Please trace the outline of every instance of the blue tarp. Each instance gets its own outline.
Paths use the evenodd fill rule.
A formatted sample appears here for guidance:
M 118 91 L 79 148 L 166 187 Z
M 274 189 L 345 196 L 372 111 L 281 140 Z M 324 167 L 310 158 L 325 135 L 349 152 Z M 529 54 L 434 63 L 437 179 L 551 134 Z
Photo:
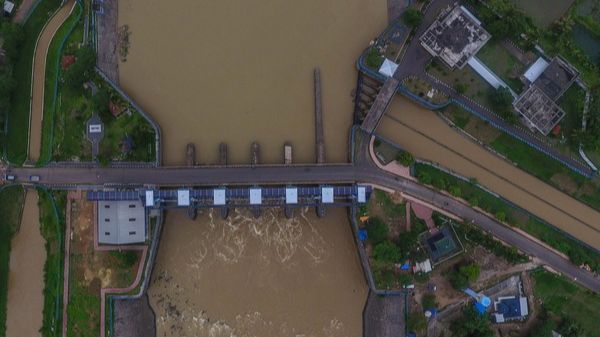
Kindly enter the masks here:
M 475 302 L 474 307 L 476 311 L 480 314 L 485 314 L 485 313 L 487 309 L 484 305 L 478 302 Z
M 405 263 L 401 266 L 401 270 L 410 270 L 410 264 L 411 263 L 407 262 Z
M 366 229 L 359 229 L 358 235 L 361 242 L 362 241 L 366 241 L 368 237 L 368 235 Z

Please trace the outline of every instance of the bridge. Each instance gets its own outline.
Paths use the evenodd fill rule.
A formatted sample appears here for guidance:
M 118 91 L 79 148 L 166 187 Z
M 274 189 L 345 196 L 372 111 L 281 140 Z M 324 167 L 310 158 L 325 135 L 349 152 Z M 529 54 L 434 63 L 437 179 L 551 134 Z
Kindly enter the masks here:
M 361 126 L 364 131 L 371 134 L 376 130 L 383 116 L 387 110 L 394 96 L 398 89 L 400 83 L 395 77 L 388 77 L 385 81 L 373 104 L 370 108 Z

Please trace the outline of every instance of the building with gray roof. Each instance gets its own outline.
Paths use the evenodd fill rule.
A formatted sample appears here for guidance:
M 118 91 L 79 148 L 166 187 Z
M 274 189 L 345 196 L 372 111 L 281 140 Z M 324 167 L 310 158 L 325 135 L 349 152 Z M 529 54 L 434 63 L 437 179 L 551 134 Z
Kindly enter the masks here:
M 140 200 L 134 201 L 98 201 L 97 224 L 98 222 L 98 244 L 121 245 L 145 242 L 146 238 L 146 219 L 144 206 Z

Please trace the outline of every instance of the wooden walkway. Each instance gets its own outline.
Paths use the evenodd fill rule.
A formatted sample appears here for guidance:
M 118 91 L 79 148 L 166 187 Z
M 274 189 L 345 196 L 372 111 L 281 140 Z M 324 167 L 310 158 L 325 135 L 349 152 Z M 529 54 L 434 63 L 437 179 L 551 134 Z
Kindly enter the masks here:
M 396 92 L 400 82 L 393 77 L 389 77 L 384 83 L 384 84 L 370 109 L 361 126 L 361 130 L 362 129 L 371 135 L 373 133 L 379 124 L 382 117 L 388 108 L 393 97 Z

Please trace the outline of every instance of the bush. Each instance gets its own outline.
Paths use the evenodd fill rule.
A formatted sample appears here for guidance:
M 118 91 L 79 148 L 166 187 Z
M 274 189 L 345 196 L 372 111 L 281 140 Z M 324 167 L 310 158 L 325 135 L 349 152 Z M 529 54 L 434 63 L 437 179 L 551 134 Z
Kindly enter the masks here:
M 417 27 L 422 23 L 423 19 L 423 13 L 416 9 L 407 9 L 404 13 L 402 17 L 404 22 L 409 26 L 413 28 Z
M 437 308 L 438 304 L 436 300 L 436 298 L 435 294 L 429 293 L 427 294 L 425 294 L 422 299 L 422 306 L 424 310 L 430 309 L 431 308 Z
M 468 305 L 463 311 L 462 316 L 452 322 L 450 329 L 455 337 L 469 337 L 473 336 L 482 337 L 492 337 L 495 333 L 491 330 L 488 315 L 479 315 L 475 310 L 472 305 Z
M 420 183 L 427 185 L 431 185 L 432 181 L 432 179 L 430 175 L 426 172 L 420 172 L 417 174 L 417 178 Z
M 379 68 L 383 62 L 383 58 L 375 47 L 371 47 L 368 52 L 366 58 L 366 65 L 371 68 L 375 69 L 379 69 Z
M 64 73 L 64 80 L 71 88 L 76 89 L 81 87 L 83 83 L 89 80 L 92 76 L 94 71 L 94 67 L 96 63 L 96 55 L 93 49 L 87 47 L 80 49 L 77 53 L 77 58 L 76 62 L 67 69 Z
M 459 94 L 463 94 L 468 90 L 468 86 L 466 84 L 462 83 L 457 83 L 454 88 Z
M 401 152 L 397 154 L 396 160 L 404 166 L 408 167 L 414 164 L 415 161 L 414 158 L 411 153 L 404 151 Z
M 138 258 L 136 252 L 132 251 L 112 251 L 114 252 L 110 252 L 110 256 L 114 259 L 116 260 L 116 264 L 119 268 L 123 268 L 125 269 L 133 267 L 137 261 Z
M 457 198 L 461 197 L 462 193 L 460 187 L 455 185 L 451 186 L 450 186 L 449 190 L 450 194 Z
M 450 273 L 448 277 L 450 282 L 456 289 L 461 290 L 469 287 L 470 283 L 476 281 L 480 273 L 480 267 L 476 262 L 472 262 L 465 264 L 461 265 L 456 268 Z
M 425 317 L 422 313 L 416 312 L 412 312 L 408 314 L 407 321 L 407 327 L 408 331 L 413 332 L 419 332 L 424 331 L 427 326 L 427 321 Z
M 503 212 L 497 212 L 495 215 L 496 219 L 497 219 L 501 222 L 506 222 L 506 214 Z
M 396 263 L 400 261 L 401 257 L 401 253 L 400 248 L 390 241 L 385 241 L 376 245 L 373 252 L 373 257 L 376 261 L 383 262 Z
M 488 96 L 492 109 L 502 118 L 506 121 L 512 124 L 516 123 L 517 118 L 512 109 L 512 105 L 514 98 L 508 88 L 501 87 L 497 89 L 492 89 L 488 92 Z
M 376 217 L 371 217 L 366 224 L 366 227 L 368 235 L 368 239 L 374 244 L 378 244 L 387 239 L 389 233 L 389 229 L 387 224 L 381 219 Z

